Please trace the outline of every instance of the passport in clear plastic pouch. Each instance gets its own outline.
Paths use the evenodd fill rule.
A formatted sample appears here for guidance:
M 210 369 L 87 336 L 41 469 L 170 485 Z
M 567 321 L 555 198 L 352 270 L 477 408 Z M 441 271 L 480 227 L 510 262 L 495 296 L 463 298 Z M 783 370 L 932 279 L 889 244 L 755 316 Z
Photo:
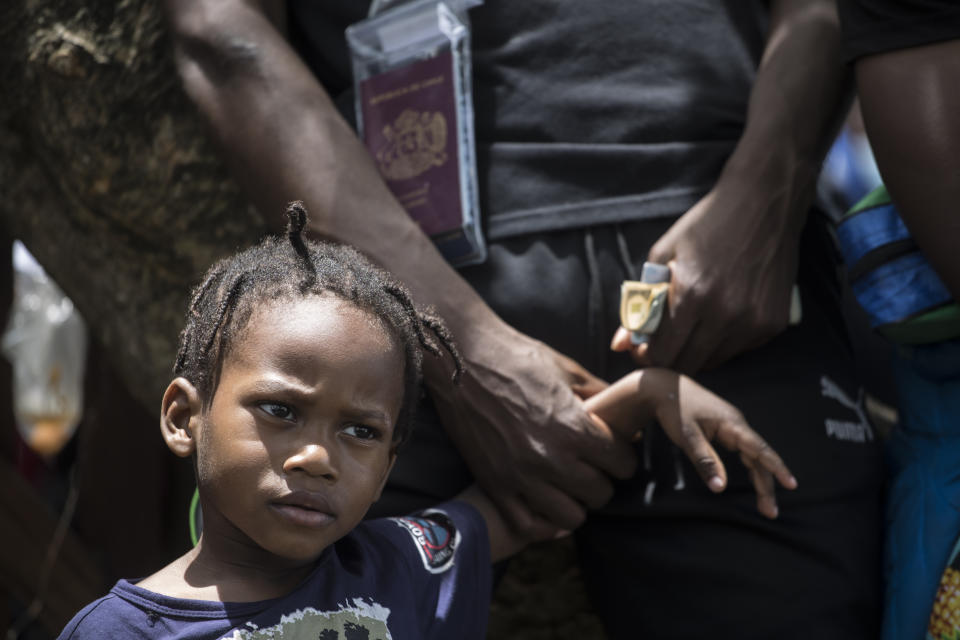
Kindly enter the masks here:
M 345 33 L 350 48 L 355 90 L 358 131 L 389 188 L 411 217 L 416 220 L 451 264 L 458 266 L 482 262 L 487 254 L 481 227 L 476 178 L 470 60 L 470 34 L 466 11 L 481 2 L 474 0 L 412 0 L 387 9 L 349 27 Z

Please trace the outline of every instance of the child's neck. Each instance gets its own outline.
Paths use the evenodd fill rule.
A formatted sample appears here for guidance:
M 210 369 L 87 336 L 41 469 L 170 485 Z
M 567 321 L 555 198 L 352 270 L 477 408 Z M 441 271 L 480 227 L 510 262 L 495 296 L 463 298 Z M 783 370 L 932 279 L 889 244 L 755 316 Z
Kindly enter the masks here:
M 168 596 L 194 600 L 208 600 L 226 602 L 252 602 L 271 599 L 287 595 L 303 582 L 316 566 L 316 561 L 284 566 L 273 563 L 246 561 L 204 546 L 202 538 L 198 545 L 166 567 L 138 583 L 140 587 Z

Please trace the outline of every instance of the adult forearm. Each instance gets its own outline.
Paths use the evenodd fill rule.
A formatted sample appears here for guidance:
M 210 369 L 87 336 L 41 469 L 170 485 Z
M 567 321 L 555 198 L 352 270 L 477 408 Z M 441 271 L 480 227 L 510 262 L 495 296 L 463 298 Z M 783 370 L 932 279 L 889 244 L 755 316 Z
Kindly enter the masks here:
M 850 75 L 842 61 L 839 25 L 834 4 L 829 0 L 783 0 L 772 3 L 770 29 L 766 46 L 750 98 L 745 131 L 720 180 L 744 183 L 774 194 L 781 200 L 779 209 L 784 215 L 784 222 L 791 230 L 801 226 L 812 197 L 822 161 L 849 107 L 852 87 Z
M 293 199 L 304 199 L 311 214 L 310 229 L 315 235 L 355 245 L 406 282 L 419 302 L 435 305 L 452 329 L 468 359 L 471 345 L 464 337 L 476 334 L 477 324 L 498 324 L 496 317 L 437 252 L 432 243 L 402 209 L 382 181 L 366 151 L 318 82 L 257 5 L 251 3 L 167 0 L 177 63 L 185 89 L 208 122 L 235 176 L 270 223 L 279 225 L 284 202 Z
M 843 115 L 848 82 L 839 57 L 839 31 L 834 8 L 828 0 L 786 0 L 774 3 L 768 40 L 749 99 L 744 132 L 713 188 L 673 224 L 648 252 L 650 261 L 671 265 L 671 282 L 667 312 L 655 335 L 648 343 L 631 348 L 625 331 L 618 332 L 613 343 L 614 350 L 630 350 L 639 364 L 665 366 L 689 373 L 716 366 L 745 351 L 763 345 L 786 328 L 790 316 L 791 291 L 796 282 L 801 231 L 813 195 L 821 160 Z

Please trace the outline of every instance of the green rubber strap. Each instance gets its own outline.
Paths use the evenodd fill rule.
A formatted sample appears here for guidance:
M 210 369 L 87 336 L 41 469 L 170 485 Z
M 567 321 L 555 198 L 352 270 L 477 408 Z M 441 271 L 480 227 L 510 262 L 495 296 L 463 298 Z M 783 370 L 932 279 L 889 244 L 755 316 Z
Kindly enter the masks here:
M 199 538 L 197 530 L 197 510 L 199 506 L 199 496 L 198 489 L 195 489 L 189 507 L 189 524 L 191 540 L 193 545 L 196 546 Z
M 944 306 L 924 313 L 911 319 L 878 327 L 878 331 L 887 338 L 897 343 L 911 345 L 927 344 L 960 338 L 960 303 L 950 303 Z
M 892 201 L 886 188 L 884 185 L 880 185 L 866 195 L 858 202 L 846 213 L 841 217 L 844 219 L 852 216 L 869 209 L 890 204 Z

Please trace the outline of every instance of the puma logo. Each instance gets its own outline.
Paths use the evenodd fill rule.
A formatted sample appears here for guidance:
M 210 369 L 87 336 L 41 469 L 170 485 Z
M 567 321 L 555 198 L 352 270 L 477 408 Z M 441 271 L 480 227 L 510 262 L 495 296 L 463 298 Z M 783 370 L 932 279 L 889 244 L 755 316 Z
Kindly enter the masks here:
M 820 380 L 821 386 L 821 394 L 825 397 L 835 400 L 843 406 L 856 414 L 856 421 L 827 418 L 825 422 L 826 436 L 840 440 L 863 443 L 874 440 L 873 430 L 867 418 L 864 406 L 864 393 L 862 388 L 858 389 L 857 399 L 853 400 L 843 389 L 827 376 L 823 375 Z

